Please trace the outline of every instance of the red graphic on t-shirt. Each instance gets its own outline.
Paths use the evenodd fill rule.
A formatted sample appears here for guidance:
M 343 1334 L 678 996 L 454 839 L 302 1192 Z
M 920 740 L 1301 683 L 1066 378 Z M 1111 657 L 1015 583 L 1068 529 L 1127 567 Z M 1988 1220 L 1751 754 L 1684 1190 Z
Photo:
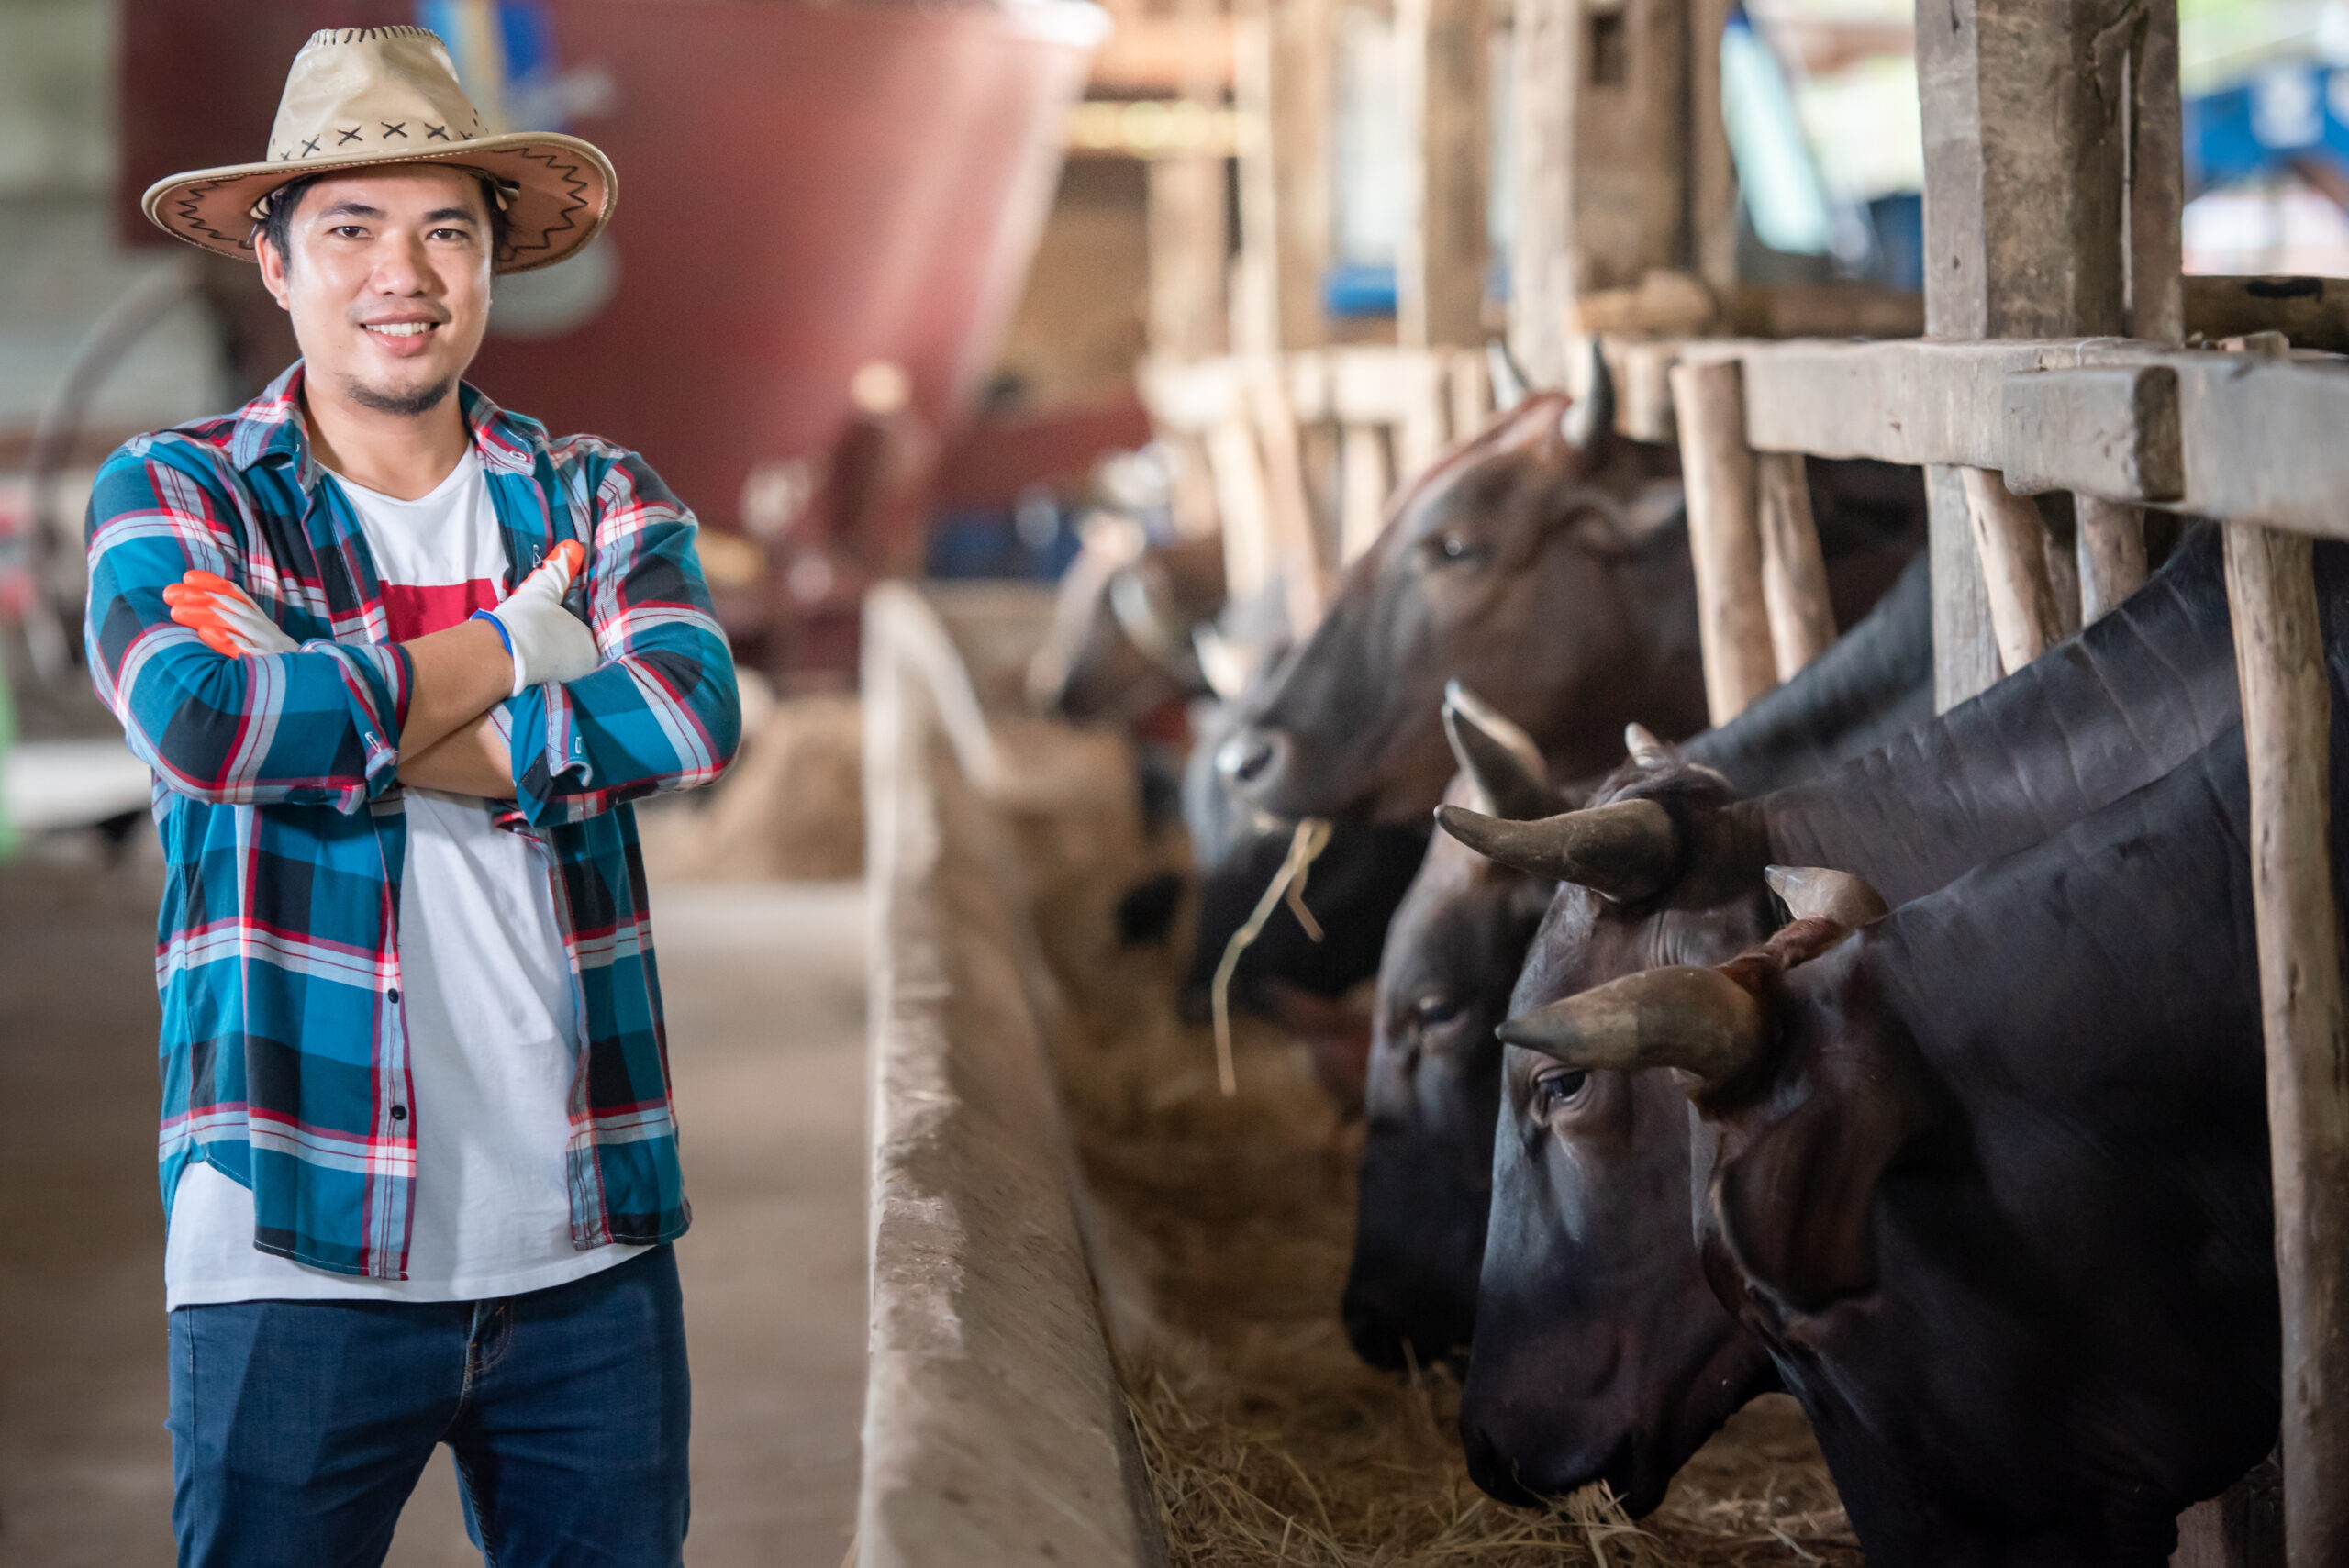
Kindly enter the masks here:
M 492 608 L 501 601 L 500 585 L 493 579 L 478 578 L 464 583 L 429 585 L 383 584 L 382 596 L 392 642 L 401 642 L 460 624 L 478 609 Z

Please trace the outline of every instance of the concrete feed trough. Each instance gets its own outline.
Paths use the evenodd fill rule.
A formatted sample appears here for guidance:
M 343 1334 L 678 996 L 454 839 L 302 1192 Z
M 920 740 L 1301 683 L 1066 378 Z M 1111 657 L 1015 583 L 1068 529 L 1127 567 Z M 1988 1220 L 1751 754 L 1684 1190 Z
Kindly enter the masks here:
M 866 1568 L 1054 1562 L 1110 1568 L 1159 1563 L 1165 1557 L 1097 1304 L 1074 1157 L 1045 1047 L 1056 1002 L 1027 903 L 1035 861 L 1019 851 L 1019 818 L 1052 816 L 1053 795 L 1129 795 L 1081 763 L 1085 740 L 1039 736 L 1003 745 L 978 693 L 1017 689 L 1005 676 L 1041 636 L 1050 604 L 1042 594 L 997 590 L 928 595 L 894 584 L 876 590 L 866 605 L 864 669 L 868 861 L 872 901 L 871 1357 L 855 1562 Z

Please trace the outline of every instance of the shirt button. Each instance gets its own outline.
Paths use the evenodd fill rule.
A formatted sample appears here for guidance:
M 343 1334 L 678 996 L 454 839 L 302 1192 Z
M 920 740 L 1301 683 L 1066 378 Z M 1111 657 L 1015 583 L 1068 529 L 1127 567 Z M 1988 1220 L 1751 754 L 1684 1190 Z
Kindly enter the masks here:
M 401 991 L 396 987 L 386 990 L 385 998 L 388 1003 L 396 1006 L 401 1002 Z
M 407 1116 L 406 1106 L 395 1106 L 391 1108 L 390 1116 L 394 1121 L 404 1121 Z

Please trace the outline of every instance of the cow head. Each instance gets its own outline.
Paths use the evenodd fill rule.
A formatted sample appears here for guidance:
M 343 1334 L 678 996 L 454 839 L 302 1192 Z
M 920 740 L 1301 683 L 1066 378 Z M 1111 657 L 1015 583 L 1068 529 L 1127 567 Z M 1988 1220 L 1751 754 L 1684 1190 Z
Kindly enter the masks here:
M 1490 1191 L 1492 1135 L 1498 1097 L 1500 1046 L 1491 1031 L 1504 1017 L 1524 951 L 1553 886 L 1549 879 L 1500 865 L 1439 834 L 1390 926 L 1380 963 L 1374 1010 L 1356 1238 L 1341 1312 L 1356 1352 L 1375 1366 L 1400 1368 L 1408 1353 L 1423 1365 L 1458 1353 L 1469 1342 Z M 1442 721 L 1460 769 L 1447 797 L 1489 815 L 1513 819 L 1545 817 L 1564 806 L 1530 738 L 1455 684 L 1446 695 Z
M 1437 717 L 1443 684 L 1458 678 L 1528 729 L 1566 775 L 1598 773 L 1613 762 L 1614 735 L 1646 706 L 1672 724 L 1696 725 L 1693 591 L 1687 555 L 1666 526 L 1680 516 L 1678 482 L 1653 474 L 1632 444 L 1611 441 L 1603 374 L 1592 397 L 1577 405 L 1556 394 L 1531 397 L 1439 463 L 1401 498 L 1379 539 L 1346 571 L 1330 609 L 1308 640 L 1248 698 L 1253 720 L 1220 747 L 1217 763 L 1237 789 L 1276 816 L 1416 817 L 1438 802 L 1453 767 Z
M 1513 1502 L 1606 1480 L 1634 1511 L 1654 1507 L 1675 1471 L 1730 1413 L 1776 1380 L 1765 1349 L 1719 1303 L 1691 1232 L 1693 1140 L 1683 1094 L 1664 1073 L 1573 1067 L 1511 1047 L 1501 1059 L 1490 1214 L 1461 1421 L 1474 1475 L 1489 1492 Z M 1446 807 L 1439 817 L 1453 836 L 1526 873 L 1560 880 L 1511 1000 L 1520 1012 L 1662 962 L 1721 960 L 1766 933 L 1772 918 L 1748 817 L 1724 780 L 1635 735 L 1632 765 L 1601 788 L 1595 806 L 1535 823 L 1512 823 Z
M 1088 528 L 1085 546 L 1063 577 L 1056 596 L 1052 626 L 1029 668 L 1030 696 L 1039 708 L 1074 721 L 1137 722 L 1165 704 L 1205 695 L 1209 688 L 1193 644 L 1194 631 L 1215 615 L 1225 597 L 1220 537 L 1202 537 L 1155 547 L 1144 546 L 1138 526 L 1114 518 Z
M 1542 1063 L 1541 1073 L 1662 1070 L 1720 1130 L 1702 1228 L 1741 1277 L 1727 1299 L 1741 1304 L 1758 1293 L 1774 1327 L 1873 1287 L 1876 1270 L 1870 1213 L 1881 1174 L 1931 1121 L 1931 1100 L 1912 1052 L 1872 1006 L 1869 988 L 1848 955 L 1809 967 L 1854 929 L 1885 913 L 1884 902 L 1859 878 L 1830 870 L 1770 868 L 1770 884 L 1797 918 L 1766 940 L 1722 966 L 1671 965 L 1624 977 L 1509 1019 L 1500 1035 Z

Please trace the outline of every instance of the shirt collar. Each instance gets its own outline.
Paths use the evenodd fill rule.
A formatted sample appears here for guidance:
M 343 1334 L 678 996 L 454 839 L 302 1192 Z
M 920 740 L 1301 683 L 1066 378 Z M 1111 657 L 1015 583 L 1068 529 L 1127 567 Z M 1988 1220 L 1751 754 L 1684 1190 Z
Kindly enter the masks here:
M 280 456 L 292 465 L 304 491 L 313 488 L 321 471 L 311 455 L 298 401 L 306 368 L 299 359 L 237 413 L 229 453 L 239 471 Z M 544 428 L 537 420 L 506 412 L 471 383 L 460 383 L 460 405 L 480 460 L 487 472 L 529 474 L 547 445 Z

